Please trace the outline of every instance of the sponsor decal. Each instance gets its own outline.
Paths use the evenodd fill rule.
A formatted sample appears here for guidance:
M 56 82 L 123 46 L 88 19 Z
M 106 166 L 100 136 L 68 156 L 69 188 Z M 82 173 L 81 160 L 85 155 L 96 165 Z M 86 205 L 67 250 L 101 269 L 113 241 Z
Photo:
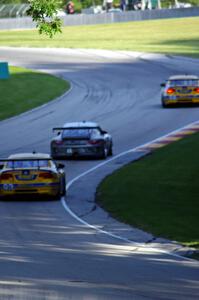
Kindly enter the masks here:
M 12 191 L 14 189 L 14 185 L 12 184 L 3 184 L 2 187 L 3 185 L 3 190 L 8 191 Z

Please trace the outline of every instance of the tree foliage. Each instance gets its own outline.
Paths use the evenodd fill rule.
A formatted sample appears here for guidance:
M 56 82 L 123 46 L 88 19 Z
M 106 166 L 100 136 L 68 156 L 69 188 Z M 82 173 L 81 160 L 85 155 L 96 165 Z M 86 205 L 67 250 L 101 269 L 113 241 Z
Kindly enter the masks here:
M 60 6 L 60 1 L 58 0 L 29 0 L 30 7 L 27 12 L 28 16 L 29 14 L 35 22 L 40 34 L 44 34 L 43 33 L 47 35 L 51 38 L 57 33 L 61 33 L 61 27 L 62 23 L 60 18 L 58 17 L 57 16 L 57 11 Z

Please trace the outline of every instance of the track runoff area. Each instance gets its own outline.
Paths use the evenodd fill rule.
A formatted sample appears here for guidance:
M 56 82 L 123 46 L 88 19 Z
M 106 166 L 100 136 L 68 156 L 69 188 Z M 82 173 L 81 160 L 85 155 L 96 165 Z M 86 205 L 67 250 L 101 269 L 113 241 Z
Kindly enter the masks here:
M 171 143 L 179 140 L 187 136 L 195 133 L 199 131 L 199 120 L 169 133 L 156 139 L 134 148 L 123 152 L 107 160 L 80 174 L 73 179 L 67 183 L 66 188 L 67 190 L 76 182 L 81 178 L 91 173 L 117 159 L 128 154 L 135 152 L 139 152 L 148 153 Z M 69 207 L 66 202 L 64 197 L 62 197 L 61 202 L 66 212 L 68 213 L 75 219 L 82 224 L 100 233 L 104 234 L 132 245 L 137 248 L 143 249 L 146 251 L 151 251 L 168 255 L 186 260 L 192 261 L 192 259 L 164 250 L 156 248 L 153 248 L 148 245 L 135 242 L 127 238 L 112 233 L 101 229 L 100 228 L 88 223 L 76 215 Z

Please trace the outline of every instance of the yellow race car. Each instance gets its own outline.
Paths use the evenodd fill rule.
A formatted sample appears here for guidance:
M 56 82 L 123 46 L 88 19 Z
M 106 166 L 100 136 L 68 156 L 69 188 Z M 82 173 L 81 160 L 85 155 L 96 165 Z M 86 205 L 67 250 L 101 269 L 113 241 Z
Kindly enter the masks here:
M 22 153 L 9 156 L 8 159 L 0 159 L 0 197 L 9 196 L 29 194 L 47 195 L 56 198 L 65 195 L 66 190 L 65 187 L 65 179 L 64 164 L 56 164 L 48 154 L 40 153 Z
M 199 104 L 199 77 L 198 77 L 194 75 L 177 75 L 175 76 L 171 76 L 166 82 L 161 84 L 162 90 L 161 100 L 162 102 L 162 106 L 165 107 L 173 106 L 177 104 Z

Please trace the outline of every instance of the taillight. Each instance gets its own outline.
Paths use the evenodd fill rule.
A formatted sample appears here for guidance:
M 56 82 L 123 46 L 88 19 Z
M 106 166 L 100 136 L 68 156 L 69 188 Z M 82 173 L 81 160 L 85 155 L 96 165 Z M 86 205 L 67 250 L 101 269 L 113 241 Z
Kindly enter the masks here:
M 168 93 L 166 94 L 172 94 L 176 91 L 175 90 L 174 88 L 168 88 L 166 92 Z
M 98 145 L 103 143 L 105 141 L 101 140 L 89 140 L 88 143 L 92 145 Z
M 64 141 L 58 140 L 53 142 L 57 145 L 62 145 L 64 143 L 62 142 Z
M 39 174 L 39 178 L 46 179 L 53 179 L 54 177 L 54 175 L 52 173 L 48 172 L 43 172 Z
M 194 87 L 194 92 L 199 93 L 199 87 L 195 88 Z
M 8 173 L 4 173 L 0 175 L 0 180 L 8 180 L 13 178 L 12 174 Z

